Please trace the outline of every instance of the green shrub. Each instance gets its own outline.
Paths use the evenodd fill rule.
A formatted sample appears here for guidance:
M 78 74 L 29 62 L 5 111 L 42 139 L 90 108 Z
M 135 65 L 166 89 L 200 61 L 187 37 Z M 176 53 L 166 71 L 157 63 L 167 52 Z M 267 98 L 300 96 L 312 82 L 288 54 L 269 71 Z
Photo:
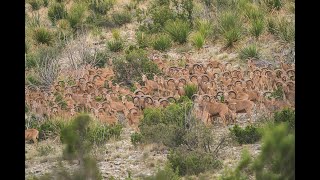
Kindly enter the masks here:
M 274 121 L 277 123 L 286 122 L 288 123 L 290 128 L 294 130 L 295 128 L 295 112 L 294 110 L 289 108 L 286 108 L 280 111 L 276 111 L 274 114 Z
M 153 78 L 153 74 L 157 74 L 161 73 L 157 65 L 152 61 L 148 59 L 146 52 L 142 49 L 135 49 L 133 50 L 128 52 L 125 56 L 125 58 L 120 57 L 113 60 L 114 69 L 116 80 L 119 82 L 123 82 L 126 84 L 130 84 L 129 80 L 136 81 L 140 81 L 141 79 L 141 73 L 146 74 L 147 78 L 151 79 Z
M 43 0 L 43 3 L 44 7 L 48 7 L 49 3 L 49 0 Z
M 40 156 L 46 156 L 53 152 L 54 150 L 54 148 L 52 146 L 48 145 L 42 145 L 38 147 L 37 146 L 37 150 Z
M 143 142 L 146 143 L 150 142 L 157 143 L 162 143 L 169 147 L 176 147 L 184 143 L 184 137 L 186 133 L 185 124 L 186 124 L 185 119 L 187 114 L 185 113 L 190 111 L 191 105 L 191 100 L 184 103 L 186 105 L 172 104 L 163 109 L 152 108 L 148 108 L 144 110 L 144 117 L 141 121 L 139 128 L 142 136 L 143 136 Z
M 54 3 L 52 4 L 51 4 L 48 10 L 48 17 L 54 25 L 55 23 L 55 22 L 61 19 L 63 19 L 67 17 L 67 12 L 65 8 L 65 5 L 60 3 Z
M 252 5 L 246 5 L 244 11 L 246 12 L 244 12 L 247 18 L 252 21 L 258 20 L 262 20 L 264 19 L 264 15 L 262 10 L 260 10 L 258 6 Z
M 219 17 L 218 24 L 219 22 L 219 29 L 223 36 L 226 43 L 226 47 L 230 47 L 233 46 L 234 42 L 236 42 L 241 39 L 242 33 L 242 24 L 241 19 L 240 19 L 238 14 L 229 11 L 222 13 Z
M 131 143 L 135 146 L 142 141 L 142 135 L 140 133 L 134 132 L 136 133 L 131 134 Z
M 83 22 L 84 21 L 84 17 L 86 9 L 85 5 L 80 3 L 76 3 L 74 4 L 73 4 L 67 16 L 67 20 L 69 21 L 70 25 L 72 28 L 76 28 L 80 26 Z
M 114 23 L 119 26 L 126 24 L 131 22 L 132 18 L 130 13 L 126 11 L 122 11 L 124 12 L 116 12 L 112 14 L 112 18 Z
M 220 167 L 221 167 L 221 162 L 215 159 L 213 155 L 212 154 L 197 150 L 193 151 L 189 151 L 186 147 L 179 147 L 176 149 L 171 151 L 169 155 L 168 156 L 168 160 L 170 163 L 174 171 L 178 171 L 179 175 L 197 175 L 200 173 Z
M 170 164 L 166 165 L 165 166 L 163 169 L 158 169 L 158 170 L 155 175 L 154 175 L 144 178 L 144 180 L 180 180 L 181 178 L 179 176 L 178 171 L 174 172 L 172 168 L 171 169 Z
M 254 179 L 262 180 L 263 179 L 295 179 L 295 134 L 288 128 L 287 124 L 280 124 L 275 126 L 273 125 L 267 126 L 262 135 L 262 145 L 260 154 L 254 159 L 251 158 L 249 153 L 247 150 L 242 153 L 242 157 L 236 168 L 233 170 L 228 170 L 223 173 L 219 178 L 221 180 L 230 180 L 237 179 L 242 180 L 249 179 L 249 177 L 254 177 Z
M 157 6 L 152 9 L 150 9 L 149 14 L 150 12 L 150 16 L 153 22 L 153 24 L 156 24 L 160 26 L 164 26 L 164 25 L 168 20 L 173 19 L 175 18 L 175 14 L 171 11 L 169 6 L 165 5 L 160 5 L 162 6 Z
M 190 31 L 190 27 L 188 23 L 184 21 L 180 20 L 175 20 L 177 21 L 168 20 L 170 21 L 166 22 L 165 27 L 166 32 L 168 32 L 174 41 L 180 43 L 178 44 L 182 44 L 186 42 Z
M 195 33 L 191 33 L 189 37 L 189 40 L 192 44 L 194 46 L 198 49 L 201 49 L 205 43 L 205 38 L 203 34 L 199 32 L 193 32 Z
M 243 144 L 251 144 L 256 142 L 260 140 L 261 138 L 261 133 L 258 128 L 251 125 L 245 127 L 245 129 L 240 128 L 238 125 L 233 126 L 235 127 L 229 129 L 234 138 L 238 143 Z
M 31 6 L 33 11 L 38 10 L 39 10 L 43 2 L 42 0 L 28 0 L 28 2 Z
M 33 85 L 37 86 L 41 85 L 41 83 L 39 79 L 39 77 L 37 77 L 37 76 L 33 74 L 29 74 L 28 76 L 27 74 L 26 84 L 29 85 Z
M 109 10 L 114 6 L 115 2 L 115 0 L 89 0 L 89 9 L 96 13 L 103 15 L 106 15 Z
M 235 44 L 234 43 L 240 40 L 242 36 L 242 31 L 241 33 L 240 29 L 235 29 L 231 30 L 224 32 L 223 36 L 225 41 L 226 47 L 231 47 Z
M 165 34 L 161 34 L 159 35 L 155 35 L 154 40 L 153 38 L 152 46 L 155 50 L 164 51 L 168 50 L 172 45 L 172 44 L 171 40 L 169 36 Z
M 121 40 L 111 40 L 107 42 L 108 47 L 110 50 L 110 51 L 114 52 L 118 52 L 122 50 L 123 50 L 123 41 Z
M 32 53 L 28 53 L 26 56 L 26 60 L 25 67 L 28 69 L 37 67 L 38 64 L 36 54 Z
M 106 51 L 98 51 L 96 55 L 96 62 L 95 66 L 100 68 L 104 68 L 106 63 L 107 63 L 107 61 L 110 57 L 108 52 Z
M 205 38 L 207 38 L 212 35 L 213 31 L 213 26 L 211 22 L 207 20 L 203 19 L 202 19 L 198 21 L 196 21 L 195 27 L 200 34 Z
M 150 39 L 149 35 L 148 35 L 141 31 L 137 31 L 136 34 L 136 39 L 139 46 L 139 48 L 144 48 L 149 46 L 149 41 L 150 41 L 149 37 Z
M 270 11 L 274 9 L 276 10 L 280 10 L 283 5 L 282 0 L 264 0 L 262 1 Z
M 246 60 L 252 58 L 259 59 L 260 57 L 260 53 L 255 44 L 252 44 L 248 45 L 248 46 L 241 49 L 239 53 L 239 58 L 243 60 Z
M 88 133 L 88 140 L 94 144 L 100 146 L 98 145 L 103 145 L 111 138 L 119 139 L 121 132 L 123 127 L 119 124 L 118 124 L 114 126 L 110 126 L 105 124 L 97 123 L 90 123 L 90 127 L 89 125 L 90 130 L 86 133 Z
M 285 42 L 289 43 L 294 42 L 295 38 L 295 28 L 294 23 L 289 21 L 284 18 L 280 18 L 278 22 L 278 37 Z
M 254 20 L 251 25 L 250 29 L 250 33 L 256 38 L 258 39 L 261 34 L 263 33 L 265 25 L 263 20 L 259 19 L 255 20 Z
M 233 170 L 228 169 L 224 170 L 223 174 L 219 177 L 219 180 L 236 180 L 234 179 L 241 180 L 245 180 L 249 179 L 248 175 L 246 172 L 250 171 L 249 166 L 252 162 L 252 159 L 250 155 L 248 150 L 246 149 L 242 150 L 241 159 L 238 163 L 235 169 Z
M 186 96 L 190 99 L 191 99 L 192 95 L 197 93 L 197 86 L 193 84 L 189 84 L 185 86 L 184 85 L 184 89 Z
M 33 39 L 39 44 L 45 44 L 49 46 L 52 45 L 54 38 L 53 40 L 53 35 L 51 31 L 44 27 L 40 27 L 35 29 L 33 35 Z

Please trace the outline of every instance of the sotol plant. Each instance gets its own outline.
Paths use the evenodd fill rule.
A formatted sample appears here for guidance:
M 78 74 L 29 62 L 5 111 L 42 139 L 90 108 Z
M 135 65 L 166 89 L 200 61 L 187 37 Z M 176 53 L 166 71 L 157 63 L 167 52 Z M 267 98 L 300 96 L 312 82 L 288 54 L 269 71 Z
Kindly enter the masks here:
M 190 31 L 190 27 L 188 22 L 180 20 L 174 20 L 176 21 L 170 20 L 165 24 L 165 29 L 168 34 L 170 34 L 170 35 L 174 41 L 180 43 L 178 44 L 182 44 L 186 42 Z
M 53 43 L 53 35 L 51 31 L 44 27 L 39 27 L 34 30 L 34 35 L 33 33 L 34 39 L 38 44 L 45 44 L 49 46 Z
M 64 5 L 60 3 L 55 3 L 51 4 L 51 5 L 48 10 L 48 17 L 54 25 L 57 20 L 63 19 L 67 17 L 67 12 L 65 8 L 65 5 Z
M 205 43 L 205 38 L 203 34 L 204 33 L 198 32 L 193 32 L 195 33 L 191 33 L 189 37 L 189 40 L 192 44 L 194 46 L 198 49 L 202 48 Z
M 164 51 L 168 50 L 172 45 L 172 44 L 171 40 L 169 36 L 165 34 L 159 34 L 161 35 L 156 35 L 153 40 L 152 45 L 155 50 Z
M 243 60 L 246 60 L 250 58 L 259 59 L 260 55 L 260 53 L 256 45 L 255 44 L 251 44 L 246 47 L 240 50 L 239 54 L 239 58 Z

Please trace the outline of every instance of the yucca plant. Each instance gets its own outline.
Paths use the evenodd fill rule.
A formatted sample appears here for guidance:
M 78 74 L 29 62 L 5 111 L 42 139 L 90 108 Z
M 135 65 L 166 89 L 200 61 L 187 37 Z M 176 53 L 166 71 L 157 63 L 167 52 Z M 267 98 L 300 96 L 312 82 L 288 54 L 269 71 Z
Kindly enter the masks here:
M 242 35 L 241 29 L 235 29 L 237 28 L 230 30 L 223 33 L 223 36 L 225 41 L 226 47 L 231 47 L 233 46 L 235 42 L 239 41 L 241 39 Z
M 171 40 L 169 36 L 165 34 L 161 34 L 159 35 L 155 35 L 154 39 L 152 43 L 152 46 L 155 50 L 164 51 L 168 50 L 172 45 L 172 44 Z
M 240 50 L 239 54 L 239 58 L 243 60 L 246 60 L 251 58 L 258 59 L 259 59 L 260 55 L 260 53 L 256 45 L 255 44 L 251 44 L 246 47 Z
M 65 5 L 64 5 L 60 3 L 54 3 L 49 7 L 48 12 L 48 17 L 54 25 L 57 20 L 63 19 L 67 17 L 67 12 L 65 8 Z
M 189 39 L 189 40 L 193 46 L 194 46 L 199 49 L 201 49 L 205 43 L 205 39 L 204 35 L 201 32 L 197 31 L 199 32 L 194 32 L 190 34 Z
M 68 14 L 67 19 L 69 21 L 70 25 L 72 28 L 76 28 L 83 22 L 86 9 L 85 5 L 81 3 L 75 3 L 71 8 Z
M 211 22 L 208 20 L 202 19 L 198 21 L 196 21 L 195 26 L 198 32 L 201 33 L 204 38 L 206 38 L 210 36 L 212 34 L 213 30 L 213 26 Z
M 51 31 L 44 27 L 39 27 L 34 30 L 34 32 L 33 36 L 35 41 L 39 44 L 45 44 L 49 46 L 53 43 L 53 35 Z
M 180 44 L 182 44 L 186 42 L 190 31 L 190 27 L 188 22 L 180 20 L 174 20 L 176 21 L 170 20 L 166 22 L 165 27 L 166 32 L 172 37 L 173 41 L 177 42 Z
M 288 43 L 290 43 L 294 41 L 295 39 L 295 30 L 294 23 L 289 21 L 284 18 L 280 18 L 278 22 L 278 37 L 282 40 Z
M 253 21 L 250 28 L 250 32 L 257 40 L 262 33 L 263 33 L 265 25 L 263 20 L 261 19 L 257 19 L 253 20 Z
M 241 39 L 242 33 L 242 27 L 241 20 L 237 14 L 230 11 L 226 11 L 220 15 L 218 22 L 219 22 L 219 29 L 222 34 L 224 38 L 226 43 L 226 47 L 230 47 L 233 46 L 234 42 L 236 42 Z
M 249 4 L 251 5 L 247 5 L 245 9 L 244 9 L 246 17 L 250 20 L 252 20 L 263 19 L 264 17 L 263 11 L 258 8 L 260 7 L 253 5 Z

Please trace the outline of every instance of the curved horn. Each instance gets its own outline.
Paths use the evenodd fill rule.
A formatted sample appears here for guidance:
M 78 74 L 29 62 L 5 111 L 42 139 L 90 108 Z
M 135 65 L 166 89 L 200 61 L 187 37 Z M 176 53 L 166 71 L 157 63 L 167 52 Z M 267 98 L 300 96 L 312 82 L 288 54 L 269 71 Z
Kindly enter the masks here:
M 205 74 L 204 74 L 201 76 L 203 81 L 203 77 L 206 77 L 207 79 L 206 83 L 207 82 L 211 81 L 210 80 L 209 76 Z
M 185 78 L 181 78 L 180 77 L 179 82 L 181 82 L 185 85 L 187 84 L 187 82 Z M 183 80 L 185 82 L 182 82 Z
M 170 77 L 167 81 L 167 86 L 169 81 L 173 81 L 174 85 L 175 83 L 175 79 L 171 78 Z
M 265 98 L 267 94 L 270 94 L 271 97 L 272 93 L 269 91 L 267 91 L 263 93 L 263 95 Z
M 151 99 L 153 105 L 154 101 L 152 98 L 153 97 L 147 96 L 145 96 L 144 101 L 145 103 L 147 98 L 148 100 L 148 98 Z
M 237 93 L 235 91 L 232 90 L 228 91 L 228 93 L 229 97 L 231 94 L 234 94 L 234 98 L 238 97 L 237 96 Z
M 190 81 L 192 81 L 192 79 L 194 76 L 197 80 L 198 76 L 194 74 L 194 75 L 189 76 Z
M 191 96 L 191 100 L 194 100 L 194 97 L 199 97 L 199 95 L 198 94 L 194 94 Z
M 176 104 L 177 100 L 172 96 L 168 97 L 167 98 L 168 102 L 170 100 L 168 99 L 173 99 L 175 102 Z

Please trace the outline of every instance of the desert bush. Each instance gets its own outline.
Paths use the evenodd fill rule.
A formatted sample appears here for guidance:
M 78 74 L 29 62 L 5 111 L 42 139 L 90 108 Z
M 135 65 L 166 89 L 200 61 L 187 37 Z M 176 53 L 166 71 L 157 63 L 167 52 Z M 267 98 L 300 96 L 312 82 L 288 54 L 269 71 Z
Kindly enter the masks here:
M 171 19 L 175 19 L 175 15 L 171 9 L 170 10 L 169 6 L 164 5 L 162 6 L 157 6 L 151 9 L 149 13 L 152 20 L 152 24 L 148 26 L 149 32 L 155 33 L 156 32 L 161 32 L 163 28 L 163 27 L 167 21 Z
M 278 37 L 285 42 L 290 43 L 294 42 L 295 38 L 295 27 L 293 22 L 289 21 L 288 20 L 284 18 L 280 18 L 277 24 L 278 30 Z
M 291 132 L 290 128 L 285 124 L 281 124 L 276 126 L 271 126 L 265 130 L 264 135 L 263 133 L 261 152 L 253 163 L 253 168 L 255 175 L 255 179 L 295 179 L 295 134 Z
M 283 5 L 283 4 L 282 0 L 262 0 L 263 4 L 267 7 L 267 9 L 271 11 L 271 10 L 275 9 L 276 10 L 280 10 Z
M 194 32 L 190 34 L 189 39 L 189 40 L 192 44 L 194 46 L 198 49 L 201 49 L 205 43 L 205 39 L 204 35 L 200 32 Z
M 149 41 L 150 41 L 149 37 L 150 39 L 149 35 L 148 35 L 145 33 L 141 31 L 137 31 L 136 34 L 136 39 L 139 46 L 139 48 L 144 48 L 149 46 Z
M 44 7 L 48 7 L 49 3 L 49 0 L 43 0 L 43 3 Z
M 254 178 L 258 180 L 269 179 L 295 179 L 295 135 L 288 126 L 287 124 L 279 124 L 277 125 L 270 125 L 265 128 L 262 134 L 262 144 L 261 151 L 257 157 L 253 160 L 248 152 L 248 151 L 243 152 L 241 160 L 235 169 L 226 171 L 222 175 L 219 179 L 224 180 L 229 180 L 238 179 L 243 180 L 248 179 L 249 176 Z
M 228 47 L 233 46 L 234 42 L 239 41 L 242 35 L 242 29 L 241 20 L 237 14 L 233 12 L 227 11 L 221 14 L 218 21 L 220 33 L 222 33 L 223 36 L 226 42 L 226 46 Z
M 30 53 L 26 54 L 26 61 L 25 66 L 28 70 L 29 69 L 37 67 L 38 64 L 36 54 L 34 53 Z
M 256 142 L 260 140 L 261 138 L 261 133 L 259 129 L 258 128 L 251 125 L 245 127 L 244 129 L 239 127 L 240 126 L 236 125 L 234 127 L 229 129 L 235 140 L 240 144 L 251 144 Z
M 185 21 L 187 21 L 191 26 L 192 28 L 193 24 L 193 11 L 194 5 L 193 0 L 172 0 L 174 8 L 175 6 L 175 10 L 177 13 L 177 17 L 182 20 Z
M 114 52 L 118 52 L 122 50 L 123 50 L 124 42 L 122 38 L 121 39 L 119 30 L 115 29 L 113 30 L 112 31 L 113 40 L 108 41 L 107 43 L 108 47 L 110 50 L 110 51 Z
M 186 42 L 190 31 L 190 27 L 188 23 L 186 21 L 178 20 L 174 20 L 176 21 L 168 20 L 170 21 L 166 22 L 165 27 L 166 32 L 172 37 L 173 41 L 177 42 L 180 44 L 182 44 Z
M 123 12 L 116 12 L 112 14 L 112 18 L 114 23 L 119 26 L 126 24 L 131 22 L 132 18 L 131 14 L 130 13 L 126 11 L 121 11 Z
M 201 33 L 204 38 L 207 38 L 212 35 L 213 31 L 213 25 L 210 21 L 203 19 L 196 21 L 195 25 L 195 29 L 200 33 Z
M 131 143 L 135 146 L 141 142 L 142 140 L 142 135 L 140 133 L 134 132 L 136 133 L 131 134 L 130 139 L 131 137 Z
M 186 84 L 188 85 L 184 86 L 184 90 L 186 94 L 186 96 L 190 99 L 191 99 L 192 95 L 197 93 L 197 86 L 193 84 Z
M 207 153 L 199 150 L 190 151 L 185 147 L 182 146 L 170 151 L 170 153 L 167 158 L 171 165 L 174 171 L 178 171 L 179 175 L 197 175 L 200 173 L 217 168 L 221 167 L 221 162 L 214 158 L 214 157 L 211 153 Z
M 29 0 L 27 1 L 31 6 L 33 11 L 39 10 L 43 3 L 43 1 L 41 0 Z
M 160 71 L 157 65 L 152 61 L 148 59 L 146 52 L 142 49 L 134 49 L 134 50 L 127 52 L 127 53 L 124 58 L 120 57 L 113 60 L 114 69 L 116 80 L 119 82 L 125 82 L 125 84 L 131 84 L 130 80 L 135 81 L 140 81 L 141 79 L 141 73 L 146 74 L 146 76 L 150 79 L 152 79 L 154 74 L 158 74 L 161 72 Z
M 252 161 L 253 161 L 250 155 L 248 150 L 246 149 L 244 149 L 241 154 L 241 158 L 236 167 L 234 170 L 228 169 L 224 170 L 223 174 L 219 177 L 219 180 L 236 180 L 234 179 L 240 180 L 244 180 L 249 179 L 248 174 L 245 172 L 250 171 L 249 166 Z
M 115 0 L 89 0 L 89 9 L 96 13 L 103 15 L 106 15 L 109 10 L 114 6 L 115 2 Z
M 156 173 L 154 173 L 156 174 L 145 178 L 143 179 L 145 180 L 180 180 L 181 178 L 179 176 L 178 171 L 174 172 L 170 165 L 171 164 L 166 164 L 164 168 L 162 169 L 158 169 Z
M 39 27 L 35 29 L 33 35 L 33 39 L 39 44 L 45 44 L 49 46 L 52 45 L 53 41 L 54 41 L 53 34 L 51 31 L 44 27 Z
M 26 77 L 26 85 L 33 85 L 37 86 L 41 85 L 41 81 L 39 80 L 39 76 L 38 78 L 35 74 L 28 74 Z
M 289 108 L 286 108 L 280 111 L 276 111 L 274 114 L 274 119 L 275 123 L 287 122 L 289 126 L 289 128 L 293 129 L 294 131 L 295 127 L 295 112 L 294 110 Z
M 162 143 L 167 146 L 172 148 L 180 145 L 184 143 L 184 137 L 186 133 L 185 125 L 187 124 L 186 120 L 187 114 L 190 110 L 191 106 L 191 100 L 187 100 L 184 104 L 172 104 L 163 109 L 152 108 L 148 108 L 144 110 L 144 117 L 141 121 L 139 128 L 142 136 L 143 136 L 143 143 L 153 142 L 158 143 Z
M 224 32 L 223 36 L 225 41 L 226 47 L 231 47 L 235 44 L 234 43 L 240 40 L 242 36 L 242 32 L 238 29 L 234 29 L 229 31 Z
M 243 60 L 246 60 L 251 58 L 258 59 L 259 59 L 260 55 L 260 53 L 256 45 L 255 44 L 251 44 L 246 47 L 242 48 L 239 53 L 239 58 Z
M 84 4 L 80 3 L 77 3 L 73 4 L 69 11 L 67 15 L 67 20 L 69 21 L 70 25 L 72 28 L 76 28 L 80 26 L 84 21 L 85 12 L 86 10 L 86 6 Z
M 110 57 L 109 53 L 105 50 L 101 50 L 103 51 L 98 51 L 95 58 L 96 58 L 96 62 L 95 66 L 100 68 L 104 68 L 105 66 L 105 65 Z
M 40 156 L 46 156 L 53 152 L 54 150 L 54 148 L 52 146 L 48 145 L 40 145 L 42 146 L 38 146 L 37 149 L 38 152 Z
M 160 35 L 155 35 L 155 36 L 152 42 L 152 46 L 155 50 L 164 51 L 168 50 L 172 45 L 172 44 L 171 40 L 169 36 L 165 34 L 158 34 Z
M 265 27 L 264 20 L 260 19 L 255 19 L 257 20 L 253 20 L 253 22 L 251 24 L 250 30 L 249 30 L 252 35 L 257 39 L 259 38 L 259 37 L 263 32 Z
M 67 17 L 67 12 L 65 8 L 65 5 L 64 5 L 60 3 L 55 3 L 51 4 L 48 10 L 48 17 L 54 25 L 55 23 L 55 22 L 61 19 L 63 19 Z
M 97 123 L 98 122 L 94 123 L 92 121 L 89 126 L 90 130 L 86 133 L 88 133 L 88 140 L 94 144 L 100 146 L 100 145 L 104 145 L 108 140 L 112 138 L 119 139 L 121 132 L 123 127 L 119 124 L 118 124 L 114 126 L 110 126 L 105 124 Z

